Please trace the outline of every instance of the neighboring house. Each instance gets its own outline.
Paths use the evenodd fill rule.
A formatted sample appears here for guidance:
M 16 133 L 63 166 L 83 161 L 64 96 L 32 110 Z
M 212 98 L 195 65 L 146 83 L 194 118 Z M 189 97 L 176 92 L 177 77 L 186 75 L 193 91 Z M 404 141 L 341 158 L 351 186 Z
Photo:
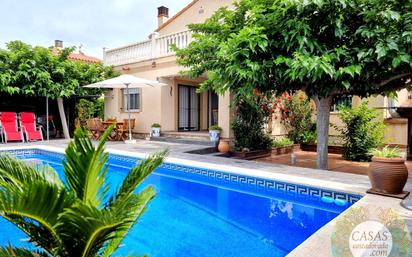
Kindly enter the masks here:
M 75 52 L 70 53 L 68 57 L 68 59 L 75 61 L 80 61 L 91 64 L 102 63 L 102 60 L 98 59 L 98 58 L 86 55 L 79 49 L 77 53 Z M 60 51 L 59 50 L 63 48 L 63 41 L 61 40 L 55 40 L 55 44 L 51 51 L 55 54 L 56 54 Z
M 136 120 L 135 133 L 149 133 L 152 123 L 160 123 L 163 131 L 198 131 L 207 130 L 210 125 L 217 124 L 223 128 L 222 136 L 228 138 L 232 137 L 230 126 L 232 115 L 229 107 L 231 95 L 219 96 L 211 92 L 196 93 L 196 87 L 206 78 L 200 78 L 193 80 L 181 77 L 178 72 L 183 69 L 176 64 L 176 56 L 170 49 L 170 45 L 175 44 L 181 48 L 186 47 L 191 41 L 191 32 L 187 29 L 188 24 L 202 22 L 209 17 L 219 8 L 223 6 L 231 6 L 233 0 L 194 0 L 174 16 L 169 18 L 168 8 L 162 6 L 158 8 L 158 27 L 146 40 L 117 48 L 104 50 L 104 64 L 113 65 L 115 70 L 153 80 L 158 80 L 168 85 L 161 88 L 132 89 L 130 99 L 132 115 Z M 387 107 L 397 106 L 408 98 L 408 93 L 405 89 L 398 93 L 397 102 L 381 96 L 370 98 L 369 106 L 381 108 L 381 114 L 388 126 L 386 137 L 388 143 L 407 146 L 407 120 L 398 118 L 393 109 L 387 109 Z M 126 107 L 126 98 L 124 90 L 116 89 L 106 94 L 105 107 L 105 117 L 127 118 Z M 273 122 L 272 135 L 284 135 L 285 131 L 279 123 Z M 331 109 L 331 123 L 340 124 L 336 107 Z M 362 101 L 357 96 L 345 100 L 355 106 Z M 331 127 L 332 142 L 337 132 Z

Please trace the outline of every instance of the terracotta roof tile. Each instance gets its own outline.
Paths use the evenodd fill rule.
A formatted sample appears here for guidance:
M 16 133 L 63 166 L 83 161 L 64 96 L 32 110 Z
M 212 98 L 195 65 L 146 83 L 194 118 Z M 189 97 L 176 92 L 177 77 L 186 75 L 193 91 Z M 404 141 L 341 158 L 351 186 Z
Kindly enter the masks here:
M 80 52 L 81 53 L 70 53 L 68 57 L 68 59 L 76 61 L 82 61 L 87 63 L 94 64 L 100 63 L 103 61 L 99 59 L 98 58 L 86 55 L 84 53 Z M 59 54 L 60 49 L 55 47 L 51 49 L 52 54 L 57 55 Z
M 84 53 L 71 53 L 68 58 L 72 60 L 82 61 L 85 62 L 94 64 L 95 63 L 101 63 L 101 60 L 95 57 L 85 55 Z

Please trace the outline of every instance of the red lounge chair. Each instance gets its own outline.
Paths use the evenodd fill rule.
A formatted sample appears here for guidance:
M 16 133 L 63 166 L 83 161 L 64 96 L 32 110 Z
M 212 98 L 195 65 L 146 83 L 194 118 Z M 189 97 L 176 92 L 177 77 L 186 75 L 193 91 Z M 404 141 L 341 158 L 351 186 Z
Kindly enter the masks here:
M 20 124 L 26 137 L 27 141 L 36 141 L 40 140 L 43 141 L 43 137 L 41 129 L 41 126 L 36 127 L 36 118 L 34 113 L 28 112 L 23 112 L 21 113 L 20 114 Z
M 17 116 L 15 112 L 3 112 L 2 111 L 0 120 L 1 124 L 1 133 L 6 143 L 9 141 L 20 141 L 24 142 L 24 138 L 23 134 L 22 129 L 18 127 Z

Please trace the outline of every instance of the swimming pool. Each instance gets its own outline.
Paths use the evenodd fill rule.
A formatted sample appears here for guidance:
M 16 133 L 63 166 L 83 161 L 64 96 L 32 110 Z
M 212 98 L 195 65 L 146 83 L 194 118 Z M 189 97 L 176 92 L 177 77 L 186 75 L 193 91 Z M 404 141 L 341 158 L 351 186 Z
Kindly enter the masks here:
M 307 238 L 358 200 L 362 196 L 298 185 L 222 171 L 187 166 L 166 162 L 151 175 L 142 186 L 153 184 L 157 190 L 157 195 L 140 221 L 132 230 L 117 253 L 124 256 L 129 254 L 159 256 L 285 256 Z M 8 151 L 19 158 L 43 163 L 49 165 L 62 175 L 62 154 L 38 149 L 25 149 Z M 109 158 L 109 165 L 108 179 L 112 185 L 118 185 L 126 175 L 127 171 L 137 162 L 138 158 L 111 154 Z M 10 244 L 14 245 L 27 246 L 26 235 L 4 220 L 0 220 L 0 245 Z

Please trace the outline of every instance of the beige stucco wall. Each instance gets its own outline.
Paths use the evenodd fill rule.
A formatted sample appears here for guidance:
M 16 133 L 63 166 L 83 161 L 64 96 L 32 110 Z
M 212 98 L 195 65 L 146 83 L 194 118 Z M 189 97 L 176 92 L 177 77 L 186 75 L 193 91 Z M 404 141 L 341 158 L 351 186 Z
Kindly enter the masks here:
M 233 110 L 229 107 L 231 106 L 232 96 L 230 93 L 231 92 L 227 92 L 223 95 L 219 95 L 219 99 L 218 118 L 218 124 L 222 129 L 222 135 L 221 133 L 222 138 L 233 138 L 233 132 L 231 128 L 231 124 L 233 120 Z
M 148 133 L 153 122 L 162 124 L 162 131 L 176 131 L 178 128 L 178 84 L 193 86 L 198 86 L 204 79 L 200 78 L 195 80 L 191 80 L 179 77 L 179 72 L 183 69 L 177 65 L 175 56 L 169 56 L 151 60 L 114 67 L 117 71 L 134 75 L 151 80 L 157 80 L 167 85 L 160 88 L 146 88 L 142 90 L 141 99 L 141 112 L 132 113 L 131 117 L 136 119 L 136 126 L 134 131 L 140 133 Z M 203 22 L 207 18 L 211 16 L 219 7 L 228 6 L 234 1 L 230 0 L 199 0 L 183 13 L 179 15 L 171 22 L 158 31 L 160 36 L 177 32 L 187 30 L 187 24 Z M 127 118 L 127 113 L 121 109 L 123 103 L 121 90 L 113 90 L 106 93 L 105 101 L 105 118 L 115 117 L 119 120 Z M 219 124 L 222 123 L 225 128 L 223 136 L 230 137 L 230 124 L 231 120 L 228 109 L 230 98 L 229 96 L 219 97 L 219 105 L 224 107 L 219 107 Z M 203 92 L 200 96 L 200 130 L 208 130 L 208 92 Z
M 156 123 L 161 123 L 161 105 L 157 104 L 152 104 L 156 102 L 159 103 L 159 97 L 161 94 L 162 89 L 158 88 L 143 88 L 141 92 L 141 108 L 140 112 L 131 112 L 131 118 L 136 120 L 134 132 L 148 133 L 149 132 L 151 124 Z M 105 99 L 105 119 L 114 117 L 118 120 L 128 119 L 128 114 L 123 109 L 122 92 L 119 88 L 106 93 Z
M 157 88 L 143 88 L 141 96 L 141 103 L 142 107 L 140 112 L 134 113 L 131 116 L 136 119 L 136 126 L 133 132 L 142 133 L 149 133 L 152 123 L 160 123 L 162 127 L 162 131 L 176 131 L 178 128 L 178 86 L 179 84 L 197 87 L 204 79 L 200 78 L 195 80 L 191 80 L 178 76 L 181 68 L 176 65 L 174 56 L 167 57 L 156 59 L 155 63 L 151 61 L 147 61 L 114 68 L 119 72 L 131 74 L 144 78 L 152 80 L 157 80 L 167 85 Z M 107 93 L 105 99 L 105 118 L 115 117 L 119 120 L 127 118 L 127 113 L 122 110 L 122 99 L 121 90 L 117 89 Z M 200 98 L 200 130 L 207 130 L 207 118 L 208 96 L 207 92 L 202 92 Z
M 388 109 L 378 109 L 380 108 L 389 106 L 389 102 L 390 100 L 386 97 L 380 95 L 362 99 L 358 97 L 353 97 L 352 106 L 358 106 L 363 101 L 368 101 L 369 108 L 377 108 L 377 112 L 379 113 L 379 118 L 384 119 L 386 127 L 385 132 L 385 136 L 384 143 L 389 144 L 394 144 L 403 146 L 407 146 L 407 124 L 406 120 L 392 117 Z M 398 92 L 395 104 L 397 106 L 406 100 L 408 96 L 408 91 L 405 89 Z M 331 123 L 341 126 L 343 125 L 341 120 L 339 118 L 337 113 L 331 113 Z M 330 135 L 340 135 L 332 126 L 330 129 Z
M 280 112 L 278 111 L 276 111 L 273 116 L 272 118 L 272 122 L 270 130 L 269 128 L 266 129 L 271 131 L 271 135 L 275 137 L 282 137 L 286 136 L 288 132 L 287 132 L 286 128 L 282 125 L 280 117 Z M 276 117 L 278 118 L 275 118 Z
M 169 109 L 164 107 L 164 106 L 169 104 L 173 99 L 166 97 L 167 94 L 173 86 L 173 81 L 166 78 L 160 78 L 154 68 L 152 68 L 151 62 L 146 62 L 124 67 L 115 67 L 116 70 L 125 73 L 136 75 L 136 76 L 152 80 L 157 80 L 168 85 L 156 88 L 143 88 L 141 94 L 141 108 L 140 112 L 132 113 L 131 117 L 136 119 L 136 125 L 134 131 L 141 133 L 149 133 L 151 125 L 154 123 L 164 123 L 165 129 L 168 129 L 169 124 L 166 122 L 162 122 L 162 118 L 169 118 L 173 115 Z M 106 94 L 105 102 L 105 118 L 112 117 L 119 119 L 127 118 L 127 113 L 121 108 L 123 103 L 122 99 L 121 90 L 116 89 Z M 162 62 L 157 68 L 161 72 L 166 73 L 175 73 L 177 69 L 174 64 L 174 59 L 171 60 L 167 59 Z
M 385 135 L 385 143 L 390 144 L 405 146 L 407 145 L 407 119 L 399 119 L 392 121 L 386 120 L 385 122 L 386 126 Z
M 183 13 L 176 17 L 174 20 L 158 31 L 160 35 L 165 35 L 181 31 L 188 30 L 187 25 L 193 23 L 199 23 L 203 22 L 215 12 L 218 8 L 225 6 L 229 6 L 235 1 L 231 0 L 200 0 L 196 2 L 196 3 Z

